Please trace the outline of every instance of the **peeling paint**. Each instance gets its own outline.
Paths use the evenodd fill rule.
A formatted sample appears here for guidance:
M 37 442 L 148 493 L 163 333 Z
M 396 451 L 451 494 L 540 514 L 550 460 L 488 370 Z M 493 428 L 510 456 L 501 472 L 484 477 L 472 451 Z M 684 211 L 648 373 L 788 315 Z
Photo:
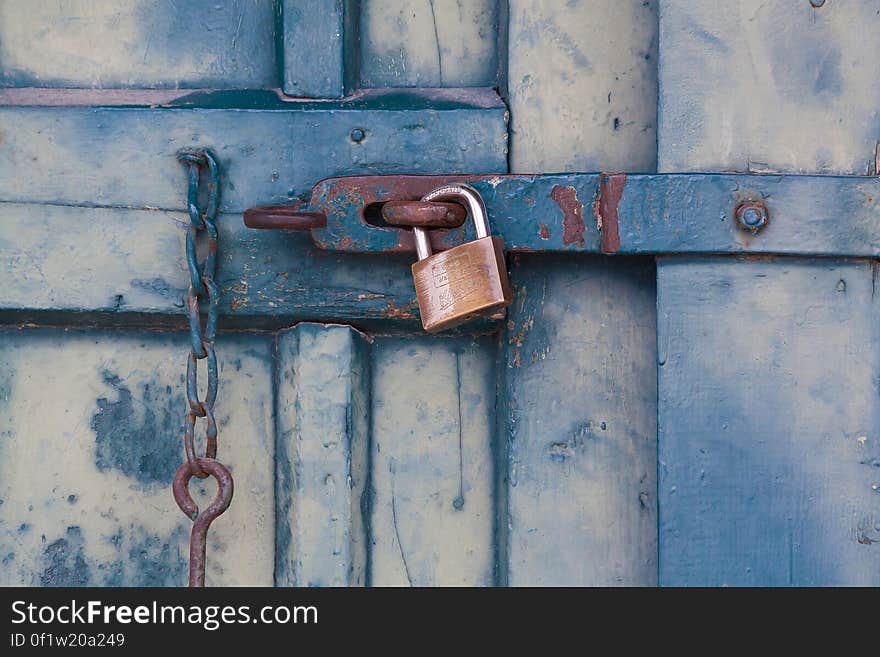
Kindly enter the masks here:
M 583 205 L 577 198 L 577 189 L 572 186 L 555 185 L 551 192 L 551 198 L 556 202 L 563 214 L 563 244 L 568 245 L 577 244 L 582 246 L 585 242 L 584 238 L 585 224 L 582 217 Z
M 594 202 L 594 211 L 597 221 L 597 227 L 601 233 L 602 239 L 601 247 L 602 253 L 611 255 L 617 253 L 620 248 L 618 207 L 626 182 L 626 174 L 602 174 L 600 178 L 598 199 Z

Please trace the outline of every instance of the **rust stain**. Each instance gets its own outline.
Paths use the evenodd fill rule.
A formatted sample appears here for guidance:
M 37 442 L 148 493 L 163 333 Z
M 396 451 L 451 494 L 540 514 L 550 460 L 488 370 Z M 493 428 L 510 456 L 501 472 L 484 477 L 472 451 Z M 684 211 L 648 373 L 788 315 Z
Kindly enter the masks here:
M 550 196 L 557 204 L 563 212 L 563 243 L 567 245 L 576 244 L 583 245 L 585 226 L 582 215 L 583 205 L 577 198 L 577 190 L 572 186 L 554 185 Z
M 626 181 L 626 174 L 607 174 L 603 173 L 600 177 L 599 188 L 599 197 L 594 203 L 594 212 L 601 235 L 601 251 L 605 254 L 616 254 L 620 249 L 619 226 L 618 207 Z
M 540 236 L 542 240 L 548 240 L 550 237 L 550 233 L 549 229 L 547 225 L 542 223 L 540 226 Z
M 238 310 L 246 305 L 246 299 L 240 298 L 233 298 L 229 305 L 232 310 Z
M 387 309 L 384 315 L 389 318 L 400 319 L 415 319 L 414 309 L 418 306 L 416 300 L 398 307 L 391 298 L 386 301 Z

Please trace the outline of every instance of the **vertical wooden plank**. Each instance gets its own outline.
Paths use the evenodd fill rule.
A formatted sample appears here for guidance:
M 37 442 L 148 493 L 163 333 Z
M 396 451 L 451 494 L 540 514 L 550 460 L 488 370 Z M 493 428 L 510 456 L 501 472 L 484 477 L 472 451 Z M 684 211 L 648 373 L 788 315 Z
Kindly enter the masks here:
M 367 526 L 362 507 L 368 479 L 370 373 L 366 338 L 350 327 L 303 323 L 278 335 L 277 358 L 276 420 L 277 424 L 276 497 L 278 508 L 275 583 L 282 586 L 340 586 L 365 584 L 367 557 Z
M 200 0 L 185 2 L 170 2 L 164 0 L 67 0 L 56 2 L 34 2 L 30 0 L 0 0 L 0 87 L 111 88 L 261 88 L 278 86 L 273 38 L 275 18 L 273 0 Z
M 518 293 L 502 341 L 499 401 L 503 473 L 499 477 L 499 582 L 515 585 L 655 584 L 656 580 L 656 385 L 653 268 L 648 260 L 516 256 L 510 274 Z M 509 6 L 508 91 L 512 119 L 510 167 L 513 172 L 581 170 L 653 171 L 656 160 L 656 2 L 510 0 Z
M 182 436 L 187 335 L 178 333 L 43 330 L 29 329 L 0 332 L 0 561 L 0 581 L 3 585 L 180 586 L 186 584 L 190 522 L 177 507 L 169 489 L 174 474 L 183 459 Z M 221 383 L 216 406 L 221 458 L 236 479 L 236 493 L 230 509 L 213 523 L 208 538 L 207 582 L 208 586 L 271 585 L 274 539 L 272 376 L 271 339 L 261 335 L 221 334 L 216 341 Z M 213 482 L 191 482 L 192 495 L 203 509 L 217 491 Z
M 354 89 L 357 73 L 357 25 L 358 2 L 351 0 L 280 0 L 281 18 L 280 22 L 283 65 L 282 85 L 285 94 L 298 97 L 319 98 L 340 98 Z
M 494 346 L 493 338 L 376 338 L 373 357 L 372 534 L 371 557 L 372 585 L 490 585 L 493 581 L 493 478 L 492 435 L 495 423 Z
M 611 171 L 649 172 L 656 168 L 657 32 L 657 9 L 655 0 L 573 0 L 563 3 L 540 0 L 509 0 L 508 94 L 511 113 L 511 168 L 512 172 Z
M 512 307 L 502 361 L 501 432 L 508 445 L 508 552 L 503 562 L 510 585 L 652 585 L 656 583 L 656 397 L 654 269 L 649 259 L 515 256 L 512 274 L 517 296 Z
M 368 88 L 381 87 L 452 87 L 495 86 L 498 69 L 498 0 L 492 0 L 371 0 L 361 4 L 361 85 Z
M 878 320 L 875 298 L 875 271 L 870 262 L 669 258 L 658 266 L 659 426 L 661 585 L 880 585 L 880 419 L 877 412 Z
M 662 259 L 658 264 L 660 523 L 660 579 L 663 584 L 801 585 L 877 584 L 878 573 L 877 420 L 877 319 L 874 304 L 876 274 L 869 263 L 839 260 Z M 784 3 L 664 0 L 660 13 L 661 42 L 659 160 L 662 169 L 863 173 L 873 169 L 876 138 L 877 63 L 867 54 L 878 39 L 876 8 L 862 2 Z
M 876 111 L 880 104 L 880 61 L 871 54 L 880 49 L 880 17 L 875 3 L 853 0 L 774 2 L 755 0 L 721 3 L 711 0 L 661 0 L 660 21 L 661 51 L 659 117 L 661 129 L 658 136 L 660 169 L 666 171 L 785 171 L 865 174 L 873 171 L 875 147 L 880 136 Z

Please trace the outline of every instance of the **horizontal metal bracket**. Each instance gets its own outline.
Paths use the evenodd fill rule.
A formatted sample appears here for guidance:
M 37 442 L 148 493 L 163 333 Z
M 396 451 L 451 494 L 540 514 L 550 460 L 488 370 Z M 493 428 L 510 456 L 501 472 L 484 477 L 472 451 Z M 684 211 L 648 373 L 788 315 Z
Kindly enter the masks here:
M 508 252 L 579 252 L 617 254 L 649 254 L 672 253 L 717 254 L 737 253 L 867 257 L 880 257 L 880 178 L 865 176 L 771 175 L 759 174 L 638 174 L 570 173 L 535 175 L 412 175 L 340 177 L 323 180 L 314 186 L 309 204 L 289 212 L 302 214 L 317 246 L 330 251 L 387 253 L 414 250 L 411 230 L 390 226 L 370 217 L 380 217 L 382 203 L 417 199 L 445 182 L 468 182 L 483 195 L 493 233 L 504 238 Z M 440 251 L 474 238 L 472 226 L 467 222 L 457 229 L 430 231 L 434 248 Z M 246 213 L 246 223 L 258 227 L 253 214 Z M 314 216 L 325 217 L 326 221 L 314 222 Z M 295 228 L 294 220 L 286 227 Z

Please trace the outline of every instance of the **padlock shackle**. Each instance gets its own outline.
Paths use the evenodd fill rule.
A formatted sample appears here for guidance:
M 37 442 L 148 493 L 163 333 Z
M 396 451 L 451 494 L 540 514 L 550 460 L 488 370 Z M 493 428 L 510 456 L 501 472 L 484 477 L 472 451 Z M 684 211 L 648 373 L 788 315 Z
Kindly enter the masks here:
M 454 183 L 440 186 L 422 197 L 422 201 L 453 201 L 462 202 L 475 226 L 476 239 L 481 239 L 489 236 L 489 226 L 487 212 L 482 198 L 478 191 L 466 183 Z M 415 226 L 413 230 L 418 260 L 423 260 L 433 255 L 427 230 Z

